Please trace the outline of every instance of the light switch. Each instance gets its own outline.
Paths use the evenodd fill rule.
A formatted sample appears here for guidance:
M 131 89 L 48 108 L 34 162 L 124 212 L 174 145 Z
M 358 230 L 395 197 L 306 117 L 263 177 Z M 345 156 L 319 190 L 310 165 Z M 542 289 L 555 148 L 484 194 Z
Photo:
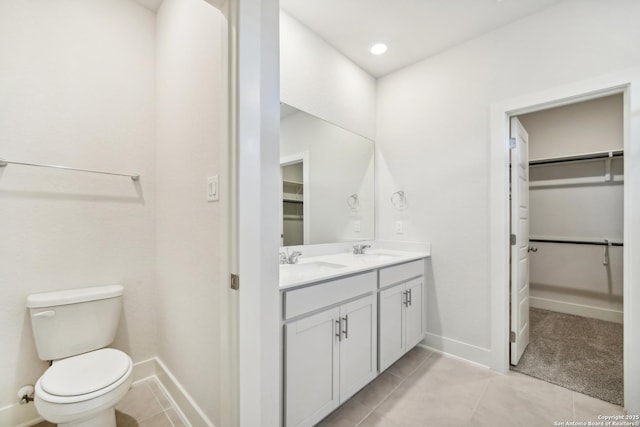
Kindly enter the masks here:
M 353 231 L 356 232 L 360 232 L 361 230 L 361 221 L 359 220 L 355 220 L 353 226 Z
M 219 201 L 219 175 L 214 175 L 216 176 L 211 176 L 207 177 L 207 202 Z
M 402 234 L 403 232 L 403 222 L 401 221 L 396 221 L 395 224 L 395 230 L 396 234 Z

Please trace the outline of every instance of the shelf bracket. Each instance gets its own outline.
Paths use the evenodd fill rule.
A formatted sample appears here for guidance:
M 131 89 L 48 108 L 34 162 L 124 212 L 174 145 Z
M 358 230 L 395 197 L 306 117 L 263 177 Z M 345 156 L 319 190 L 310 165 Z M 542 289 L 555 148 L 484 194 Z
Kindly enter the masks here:
M 609 151 L 608 156 L 605 160 L 605 171 L 604 182 L 608 182 L 612 181 L 611 166 L 612 164 L 613 152 Z

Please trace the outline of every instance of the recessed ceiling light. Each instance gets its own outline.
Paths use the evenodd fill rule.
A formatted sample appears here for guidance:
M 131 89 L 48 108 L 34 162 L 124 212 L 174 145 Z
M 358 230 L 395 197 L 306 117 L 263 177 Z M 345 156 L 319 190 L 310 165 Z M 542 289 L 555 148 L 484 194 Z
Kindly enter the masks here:
M 372 45 L 371 45 L 369 49 L 370 53 L 374 55 L 379 55 L 384 54 L 387 50 L 388 48 L 386 44 L 382 43 L 377 43 Z

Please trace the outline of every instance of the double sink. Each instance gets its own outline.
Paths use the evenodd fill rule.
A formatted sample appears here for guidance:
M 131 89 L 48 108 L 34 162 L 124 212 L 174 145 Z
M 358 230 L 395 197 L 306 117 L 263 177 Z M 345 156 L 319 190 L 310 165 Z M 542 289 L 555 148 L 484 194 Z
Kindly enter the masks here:
M 386 265 L 394 264 L 407 261 L 423 255 L 410 252 L 376 250 L 362 254 L 341 253 L 337 254 L 306 258 L 301 258 L 297 264 L 280 264 L 280 289 L 310 283 L 380 267 Z

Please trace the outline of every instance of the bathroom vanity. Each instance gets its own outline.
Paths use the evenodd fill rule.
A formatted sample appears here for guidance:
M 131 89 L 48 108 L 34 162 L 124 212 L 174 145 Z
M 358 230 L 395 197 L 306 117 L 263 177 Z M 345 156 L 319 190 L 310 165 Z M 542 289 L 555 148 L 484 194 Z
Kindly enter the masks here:
M 425 261 L 430 252 L 412 252 L 379 250 L 357 255 L 345 253 L 303 258 L 296 264 L 285 264 L 280 266 L 280 285 L 282 302 L 283 352 L 283 418 L 285 427 L 313 426 L 347 400 L 422 340 L 424 335 L 424 283 Z

